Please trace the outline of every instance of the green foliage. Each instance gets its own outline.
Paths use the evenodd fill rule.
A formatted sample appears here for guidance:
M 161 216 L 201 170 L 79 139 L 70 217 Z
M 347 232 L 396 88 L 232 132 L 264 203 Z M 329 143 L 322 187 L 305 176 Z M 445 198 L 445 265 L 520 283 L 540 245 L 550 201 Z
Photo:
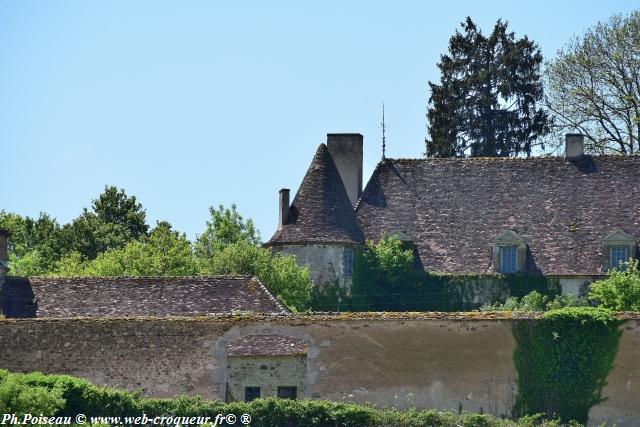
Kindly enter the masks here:
M 367 242 L 366 246 L 356 253 L 351 298 L 337 290 L 333 301 L 327 296 L 315 298 L 314 309 L 333 311 L 339 306 L 343 311 L 463 311 L 480 308 L 479 300 L 503 300 L 509 296 L 521 297 L 533 291 L 537 291 L 548 299 L 560 293 L 560 288 L 557 280 L 538 276 L 520 275 L 465 275 L 427 274 L 417 263 L 412 249 L 393 236 L 385 236 L 377 243 Z M 338 306 L 336 298 L 341 302 Z
M 200 274 L 211 275 L 243 274 L 256 276 L 288 307 L 295 310 L 302 310 L 307 308 L 311 299 L 311 294 L 313 285 L 311 281 L 308 268 L 298 266 L 294 257 L 277 254 L 273 255 L 271 250 L 257 246 L 247 241 L 242 241 L 228 244 L 224 247 L 215 251 L 211 257 L 198 259 Z
M 457 414 L 428 410 L 421 411 L 413 409 L 402 411 L 348 403 L 340 403 L 316 400 L 258 399 L 249 403 L 241 402 L 225 403 L 218 401 L 208 401 L 196 396 L 184 396 L 168 399 L 142 398 L 136 393 L 95 386 L 84 380 L 64 375 L 44 375 L 40 373 L 20 374 L 11 374 L 6 371 L 0 371 L 0 409 L 5 413 L 30 413 L 51 416 L 74 416 L 79 413 L 89 416 L 107 415 L 117 417 L 146 415 L 151 418 L 164 415 L 189 417 L 210 416 L 217 414 L 235 414 L 238 420 L 242 414 L 251 414 L 253 427 L 303 426 L 314 427 L 336 426 L 359 427 L 382 425 L 399 425 L 407 427 L 429 426 L 440 427 L 559 427 L 558 421 L 544 421 L 539 416 L 525 417 L 518 421 L 499 419 L 489 415 L 466 413 Z M 16 399 L 10 397 L 21 393 L 25 397 Z M 34 398 L 27 400 L 27 396 Z
M 19 417 L 25 414 L 53 414 L 61 410 L 66 403 L 62 396 L 62 390 L 56 387 L 51 388 L 39 385 L 31 385 L 24 381 L 24 376 L 8 374 L 6 371 L 1 371 L 2 375 L 0 378 L 0 414 L 12 413 Z
M 79 252 L 83 257 L 90 260 L 94 259 L 101 253 L 111 249 L 122 248 L 128 243 L 146 236 L 148 231 L 148 226 L 145 221 L 146 214 L 141 204 L 137 203 L 135 196 L 128 197 L 123 190 L 112 186 L 106 186 L 104 191 L 97 199 L 92 201 L 92 212 L 85 208 L 80 216 L 62 228 L 62 240 L 67 251 Z
M 62 250 L 61 229 L 57 221 L 45 213 L 41 213 L 36 220 L 29 217 L 23 217 L 17 214 L 0 211 L 0 228 L 6 229 L 11 233 L 8 243 L 9 260 L 11 264 L 11 274 L 26 276 L 42 274 L 52 268 Z
M 640 87 L 638 80 L 640 73 L 640 11 L 635 10 L 627 16 L 615 15 L 605 22 L 601 22 L 586 31 L 584 35 L 576 37 L 567 44 L 546 67 L 545 76 L 549 109 L 554 116 L 558 134 L 579 131 L 584 135 L 587 150 L 596 153 L 613 153 L 625 155 L 637 154 L 640 147 Z
M 543 96 L 540 68 L 542 56 L 537 45 L 526 37 L 516 39 L 514 33 L 507 31 L 508 24 L 498 19 L 490 36 L 484 36 L 470 17 L 462 24 L 463 34 L 457 31 L 449 40 L 449 54 L 442 55 L 438 66 L 441 72 L 440 84 L 429 82 L 431 92 L 427 117 L 429 121 L 429 138 L 426 142 L 427 157 L 447 157 L 478 156 L 501 157 L 513 156 L 523 153 L 530 156 L 532 145 L 536 139 L 549 133 L 549 120 L 545 111 L 537 105 Z
M 172 230 L 171 225 L 166 222 L 159 222 L 147 237 L 128 243 L 125 247 L 113 249 L 99 254 L 95 259 L 87 261 L 77 252 L 72 252 L 60 261 L 57 270 L 52 274 L 62 276 L 175 276 L 196 275 L 198 271 L 196 261 L 193 256 L 191 245 L 184 234 Z
M 132 239 L 138 239 L 146 235 L 149 228 L 146 222 L 146 213 L 141 204 L 137 202 L 135 196 L 128 197 L 123 189 L 118 190 L 115 186 L 106 186 L 104 192 L 95 200 L 92 203 L 93 212 L 99 220 L 105 224 L 109 224 L 122 227 Z
M 355 252 L 354 264 L 353 287 L 352 285 L 353 298 L 349 306 L 354 311 L 366 311 L 370 309 L 374 311 L 401 311 L 407 309 L 407 295 L 415 294 L 419 283 L 418 272 L 414 264 L 414 256 L 412 250 L 403 246 L 402 242 L 396 237 L 391 235 L 386 235 L 377 243 L 367 241 L 365 247 Z
M 621 322 L 617 320 L 611 311 L 603 308 L 581 307 L 569 307 L 548 311 L 538 320 L 519 321 L 514 329 L 517 346 L 514 352 L 514 360 L 518 375 L 518 394 L 514 408 L 514 415 L 543 413 L 550 418 L 559 418 L 564 422 L 575 420 L 586 424 L 589 408 L 603 400 L 601 393 L 607 376 L 613 365 L 620 336 L 619 326 Z
M 260 236 L 253 223 L 252 219 L 245 220 L 236 210 L 236 205 L 232 204 L 231 209 L 225 208 L 221 204 L 217 210 L 210 206 L 211 221 L 207 221 L 207 226 L 205 231 L 202 235 L 198 237 L 196 244 L 196 253 L 203 258 L 210 258 L 217 252 L 232 244 L 243 243 L 248 243 L 254 245 L 260 245 Z
M 312 283 L 307 268 L 298 266 L 292 256 L 272 255 L 271 251 L 259 246 L 260 238 L 251 219 L 244 220 L 233 204 L 230 210 L 220 206 L 218 210 L 210 208 L 211 218 L 204 233 L 193 246 L 184 234 L 173 230 L 169 223 L 160 221 L 150 233 L 145 222 L 145 212 L 134 196 L 128 197 L 125 192 L 114 187 L 106 187 L 105 192 L 92 202 L 92 211 L 85 210 L 80 216 L 62 228 L 45 213 L 36 220 L 0 210 L 0 226 L 11 231 L 9 257 L 12 275 L 27 276 L 42 276 L 47 275 L 68 277 L 91 276 L 173 276 L 243 274 L 256 276 L 292 310 L 307 309 L 311 298 Z
M 607 279 L 593 283 L 590 288 L 589 299 L 597 302 L 602 306 L 617 311 L 640 311 L 640 273 L 637 260 L 631 260 L 622 270 L 612 270 L 609 277 Z
M 510 297 L 503 303 L 487 304 L 480 308 L 483 311 L 521 311 L 538 312 L 576 306 L 587 306 L 588 302 L 584 299 L 570 294 L 566 295 L 557 295 L 552 298 L 537 291 L 534 291 L 520 298 L 514 296 Z

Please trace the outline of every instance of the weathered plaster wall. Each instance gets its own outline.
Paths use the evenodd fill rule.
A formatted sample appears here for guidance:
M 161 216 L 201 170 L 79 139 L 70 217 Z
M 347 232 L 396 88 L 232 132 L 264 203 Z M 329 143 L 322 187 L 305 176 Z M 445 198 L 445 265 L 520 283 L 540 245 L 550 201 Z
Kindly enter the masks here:
M 287 245 L 285 246 L 273 246 L 273 252 L 296 256 L 297 264 L 309 267 L 311 278 L 314 283 L 322 288 L 323 286 L 335 286 L 337 279 L 339 287 L 349 293 L 351 288 L 352 280 L 350 276 L 343 276 L 343 255 L 345 247 L 336 245 Z
M 614 422 L 618 427 L 631 426 L 636 426 L 640 424 L 640 320 L 631 320 L 622 326 L 623 330 L 614 367 L 608 376 L 602 394 L 606 398 L 604 402 L 593 407 L 589 414 L 590 424 L 594 426 L 606 422 L 611 426 Z
M 290 316 L 255 318 L 92 319 L 0 319 L 0 367 L 14 371 L 41 371 L 47 373 L 68 373 L 84 377 L 97 384 L 140 390 L 146 395 L 167 396 L 187 393 L 200 394 L 207 398 L 222 396 L 235 362 L 226 357 L 227 344 L 241 336 L 256 334 L 283 334 L 303 339 L 308 345 L 305 382 L 298 390 L 316 398 L 394 406 L 477 411 L 508 416 L 516 395 L 516 374 L 512 357 L 515 344 L 512 334 L 513 320 L 483 318 L 481 314 L 458 315 L 454 314 L 386 315 L 363 314 L 358 317 L 322 316 Z M 640 321 L 630 320 L 625 324 L 615 366 L 604 389 L 605 401 L 592 409 L 591 421 L 594 425 L 603 421 L 616 422 L 619 427 L 636 426 L 640 416 Z
M 307 371 L 306 355 L 298 355 L 260 356 L 232 356 L 227 358 L 227 375 L 229 391 L 235 400 L 244 400 L 245 394 L 245 387 L 260 387 L 260 397 L 277 397 L 277 387 L 282 386 L 296 386 L 298 399 L 307 397 L 305 387 L 305 379 Z

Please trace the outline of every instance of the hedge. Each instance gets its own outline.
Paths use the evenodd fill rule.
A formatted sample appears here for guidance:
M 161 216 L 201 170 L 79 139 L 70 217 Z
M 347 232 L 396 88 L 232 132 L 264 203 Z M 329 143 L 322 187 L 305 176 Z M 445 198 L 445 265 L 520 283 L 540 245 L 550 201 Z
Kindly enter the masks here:
M 535 426 L 554 427 L 560 426 L 560 421 L 548 421 L 537 415 L 522 418 L 517 421 L 506 420 L 483 414 L 441 412 L 430 410 L 419 411 L 414 409 L 401 411 L 370 406 L 314 400 L 258 399 L 249 403 L 241 402 L 226 403 L 219 401 L 209 401 L 196 396 L 183 396 L 169 399 L 143 398 L 138 393 L 96 386 L 85 380 L 65 375 L 46 375 L 39 373 L 15 374 L 0 370 L 0 412 L 20 414 L 26 413 L 43 414 L 47 416 L 74 416 L 80 413 L 89 416 L 107 416 L 118 417 L 146 415 L 150 417 L 161 416 L 213 416 L 234 413 L 239 421 L 242 414 L 250 414 L 252 419 L 251 426 L 271 427 L 302 426 L 317 427 L 338 426 L 352 427 L 365 426 L 391 426 L 412 427 L 422 426 L 445 427 L 531 427 Z M 47 407 L 50 413 L 43 412 Z

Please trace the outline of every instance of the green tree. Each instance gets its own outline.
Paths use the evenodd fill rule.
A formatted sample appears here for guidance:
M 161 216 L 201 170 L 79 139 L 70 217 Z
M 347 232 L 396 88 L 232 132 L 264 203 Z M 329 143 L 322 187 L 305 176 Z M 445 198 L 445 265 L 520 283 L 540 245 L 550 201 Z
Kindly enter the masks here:
M 414 255 L 412 250 L 403 246 L 402 242 L 395 236 L 386 235 L 377 243 L 367 241 L 365 247 L 357 253 L 353 281 L 353 308 L 358 311 L 370 310 L 375 311 L 399 311 L 409 309 L 411 302 L 407 295 L 415 294 L 419 285 L 419 280 L 414 264 Z
M 547 104 L 554 117 L 558 133 L 573 132 L 577 129 L 584 135 L 587 148 L 590 152 L 629 155 L 638 152 L 640 139 L 640 11 L 635 11 L 625 17 L 617 15 L 587 30 L 585 34 L 570 41 L 547 66 L 545 77 L 548 98 Z
M 302 310 L 307 308 L 310 302 L 313 283 L 310 278 L 308 267 L 298 266 L 293 256 L 273 255 L 270 249 L 263 248 L 246 241 L 240 241 L 227 245 L 223 248 L 216 251 L 215 255 L 207 259 L 200 258 L 200 273 L 207 275 L 233 275 L 238 274 L 256 276 L 275 295 L 287 306 L 294 310 Z
M 12 275 L 29 276 L 42 274 L 50 270 L 59 259 L 62 248 L 61 229 L 56 220 L 45 213 L 41 213 L 37 219 L 29 217 L 23 217 L 17 214 L 0 211 L 0 227 L 9 230 L 11 234 L 8 243 L 8 252 Z
M 105 186 L 105 190 L 97 199 L 92 202 L 93 211 L 99 220 L 106 224 L 118 225 L 126 229 L 133 240 L 139 239 L 147 234 L 149 227 L 146 223 L 146 213 L 141 204 L 138 204 L 135 196 L 128 197 L 123 189 L 118 190 L 115 186 Z
M 532 147 L 540 137 L 546 135 L 550 131 L 548 114 L 537 104 L 543 100 L 543 89 L 540 72 L 542 56 L 537 45 L 526 37 L 516 39 L 513 32 L 507 32 L 508 23 L 498 20 L 489 36 L 484 36 L 470 17 L 461 25 L 463 33 L 457 31 L 449 40 L 449 53 L 442 55 L 438 66 L 441 72 L 440 84 L 429 82 L 431 92 L 427 116 L 429 123 L 429 136 L 426 140 L 426 154 L 430 157 L 450 157 L 477 156 L 504 157 L 522 154 L 530 155 Z
M 198 237 L 196 244 L 196 253 L 201 257 L 208 258 L 218 251 L 223 249 L 228 246 L 236 243 L 245 242 L 254 245 L 260 245 L 260 236 L 253 223 L 252 219 L 245 220 L 236 210 L 236 205 L 232 204 L 231 209 L 226 208 L 221 204 L 217 210 L 212 207 L 209 208 L 210 212 L 211 220 L 207 222 L 207 226 L 205 232 Z
M 70 253 L 59 262 L 55 275 L 66 276 L 185 276 L 199 274 L 191 245 L 185 235 L 173 230 L 170 224 L 166 222 L 158 222 L 157 226 L 152 230 L 148 236 L 129 243 L 125 247 L 111 249 L 97 255 L 94 260 L 87 261 L 82 255 L 77 252 Z
M 602 306 L 617 311 L 640 311 L 640 273 L 637 260 L 632 260 L 626 264 L 624 269 L 611 271 L 607 279 L 595 282 L 590 286 L 589 299 L 598 303 Z
M 92 201 L 92 212 L 85 208 L 82 214 L 71 222 L 62 228 L 62 237 L 66 251 L 79 253 L 89 260 L 94 259 L 101 253 L 112 249 L 124 247 L 127 243 L 132 242 L 147 235 L 148 227 L 145 221 L 146 214 L 141 204 L 137 203 L 135 196 L 128 197 L 123 189 L 119 190 L 112 186 L 106 186 L 104 191 L 97 199 Z

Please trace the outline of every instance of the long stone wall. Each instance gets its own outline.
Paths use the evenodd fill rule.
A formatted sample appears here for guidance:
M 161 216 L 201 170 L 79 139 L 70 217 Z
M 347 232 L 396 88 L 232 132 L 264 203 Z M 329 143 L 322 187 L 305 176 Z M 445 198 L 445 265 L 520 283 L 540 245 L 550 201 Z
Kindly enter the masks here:
M 243 336 L 259 334 L 281 334 L 303 339 L 308 345 L 304 394 L 315 398 L 393 406 L 476 411 L 509 417 L 516 394 L 517 374 L 511 357 L 516 344 L 512 334 L 513 320 L 469 315 L 386 315 L 363 314 L 356 317 L 340 316 L 303 316 L 136 319 L 0 319 L 0 367 L 12 371 L 41 371 L 47 373 L 67 373 L 86 378 L 96 384 L 141 390 L 144 395 L 169 396 L 187 393 L 212 398 L 224 397 L 230 379 L 226 349 L 229 343 Z M 592 408 L 590 420 L 594 425 L 604 421 L 616 422 L 619 427 L 637 425 L 640 415 L 640 320 L 632 319 L 625 323 L 615 366 L 603 391 L 606 401 Z

